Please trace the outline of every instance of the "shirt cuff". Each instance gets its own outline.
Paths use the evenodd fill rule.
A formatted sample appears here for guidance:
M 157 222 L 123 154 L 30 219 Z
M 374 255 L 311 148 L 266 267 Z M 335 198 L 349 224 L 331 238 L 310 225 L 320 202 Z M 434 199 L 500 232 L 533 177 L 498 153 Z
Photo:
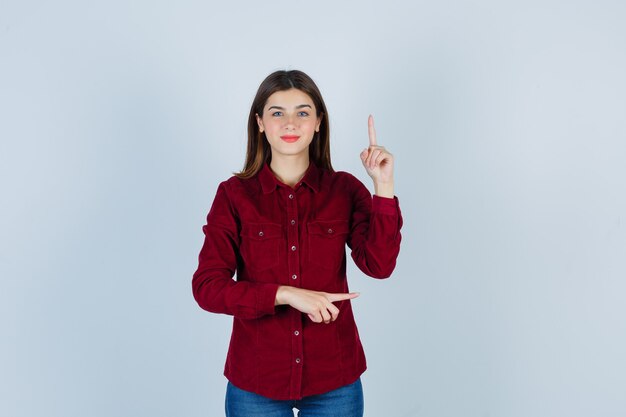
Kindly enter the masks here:
M 396 195 L 392 198 L 385 197 L 381 197 L 377 195 L 373 195 L 372 206 L 372 212 L 377 212 L 390 215 L 397 215 L 399 211 L 399 201 Z
M 276 295 L 279 285 L 280 284 L 264 283 L 265 284 L 260 284 L 260 288 L 258 288 L 257 299 L 257 311 L 260 316 L 265 315 L 271 315 L 275 314 L 275 305 Z

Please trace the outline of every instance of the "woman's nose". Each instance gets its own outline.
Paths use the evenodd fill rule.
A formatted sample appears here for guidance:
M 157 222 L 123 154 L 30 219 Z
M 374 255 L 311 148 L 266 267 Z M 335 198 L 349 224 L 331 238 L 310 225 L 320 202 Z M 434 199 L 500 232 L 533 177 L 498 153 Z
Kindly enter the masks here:
M 286 129 L 295 128 L 296 126 L 296 119 L 295 115 L 287 115 L 287 117 L 285 119 L 285 127 Z

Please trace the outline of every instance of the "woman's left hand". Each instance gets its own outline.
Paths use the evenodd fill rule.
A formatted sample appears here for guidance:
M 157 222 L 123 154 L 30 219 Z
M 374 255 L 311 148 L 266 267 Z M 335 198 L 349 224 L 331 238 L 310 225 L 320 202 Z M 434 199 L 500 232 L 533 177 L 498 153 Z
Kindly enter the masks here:
M 361 160 L 368 174 L 372 178 L 376 190 L 376 194 L 385 197 L 393 197 L 393 171 L 394 159 L 392 154 L 386 150 L 383 146 L 379 146 L 377 143 L 373 117 L 374 116 L 370 115 L 368 121 L 369 147 L 363 150 L 360 155 Z

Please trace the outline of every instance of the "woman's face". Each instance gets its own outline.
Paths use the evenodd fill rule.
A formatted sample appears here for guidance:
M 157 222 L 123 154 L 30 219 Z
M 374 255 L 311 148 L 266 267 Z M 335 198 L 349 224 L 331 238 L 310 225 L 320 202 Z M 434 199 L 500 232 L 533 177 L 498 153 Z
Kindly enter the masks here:
M 316 116 L 316 108 L 311 98 L 305 93 L 300 90 L 293 88 L 292 89 L 276 92 L 269 97 L 263 108 L 263 116 L 256 115 L 257 122 L 260 130 L 265 133 L 271 148 L 273 157 L 279 155 L 291 156 L 305 155 L 308 159 L 308 148 L 316 131 L 319 131 L 321 119 Z

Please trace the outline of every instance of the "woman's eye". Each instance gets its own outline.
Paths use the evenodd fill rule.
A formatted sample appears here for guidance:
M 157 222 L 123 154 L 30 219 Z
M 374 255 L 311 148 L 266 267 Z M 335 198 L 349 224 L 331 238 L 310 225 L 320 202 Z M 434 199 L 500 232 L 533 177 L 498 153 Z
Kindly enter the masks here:
M 277 111 L 273 113 L 272 112 L 272 116 L 273 116 L 277 117 L 282 116 L 282 112 L 278 111 Z
M 309 115 L 308 112 L 304 111 L 302 111 L 297 114 L 300 116 L 305 117 Z

